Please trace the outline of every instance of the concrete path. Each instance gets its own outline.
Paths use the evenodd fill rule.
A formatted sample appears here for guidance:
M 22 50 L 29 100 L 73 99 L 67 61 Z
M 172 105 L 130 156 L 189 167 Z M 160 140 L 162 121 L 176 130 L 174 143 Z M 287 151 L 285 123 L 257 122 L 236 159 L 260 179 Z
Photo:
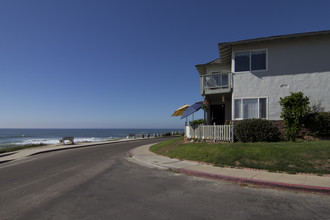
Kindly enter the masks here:
M 183 173 L 204 177 L 216 179 L 221 179 L 231 181 L 236 181 L 244 183 L 248 183 L 265 186 L 273 186 L 283 188 L 319 192 L 330 194 L 330 176 L 321 176 L 302 174 L 296 174 L 276 173 L 268 172 L 264 170 L 242 169 L 217 167 L 203 163 L 198 162 L 175 159 L 155 154 L 148 149 L 153 145 L 147 145 L 138 147 L 130 151 L 130 154 L 137 162 L 145 164 L 149 166 L 155 166 L 164 169 L 171 169 Z

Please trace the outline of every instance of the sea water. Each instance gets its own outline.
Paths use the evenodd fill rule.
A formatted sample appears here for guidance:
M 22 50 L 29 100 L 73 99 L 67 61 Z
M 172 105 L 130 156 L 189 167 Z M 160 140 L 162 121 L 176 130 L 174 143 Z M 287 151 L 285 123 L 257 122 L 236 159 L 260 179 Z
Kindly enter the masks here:
M 130 134 L 134 134 L 138 137 L 142 135 L 147 133 L 151 135 L 158 134 L 162 134 L 168 132 L 177 131 L 181 132 L 184 130 L 176 129 L 0 129 L 0 148 L 5 147 L 18 145 L 37 144 L 59 144 L 59 140 L 63 137 L 73 136 L 75 143 L 88 142 L 98 142 L 116 140 L 120 139 L 125 138 Z

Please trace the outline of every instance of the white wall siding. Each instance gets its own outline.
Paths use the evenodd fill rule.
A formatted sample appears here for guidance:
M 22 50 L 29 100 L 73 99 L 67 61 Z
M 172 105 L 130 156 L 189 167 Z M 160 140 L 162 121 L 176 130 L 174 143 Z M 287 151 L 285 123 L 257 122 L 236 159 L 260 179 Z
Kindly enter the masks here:
M 244 50 L 253 50 L 263 48 L 267 48 L 268 52 L 268 71 L 250 72 L 244 72 L 234 73 L 233 78 L 233 99 L 238 98 L 247 98 L 268 97 L 268 120 L 280 120 L 281 108 L 279 104 L 280 97 L 290 96 L 290 92 L 296 92 L 301 91 L 310 98 L 311 104 L 320 104 L 326 111 L 330 111 L 330 37 L 316 37 L 268 42 L 248 44 L 243 46 L 235 46 L 232 52 Z
M 208 65 L 207 68 L 207 74 L 212 74 L 212 72 L 219 72 L 223 73 L 227 72 L 231 72 L 231 68 L 230 65 Z
M 239 73 L 234 75 L 234 82 L 235 84 L 233 92 L 233 99 L 238 98 L 247 98 L 266 97 L 268 100 L 268 120 L 280 120 L 281 108 L 279 103 L 280 97 L 284 97 L 290 95 L 290 92 L 296 92 L 301 91 L 310 98 L 311 104 L 316 104 L 320 103 L 322 107 L 325 107 L 326 111 L 330 111 L 330 72 L 325 72 L 321 73 L 308 73 L 291 75 L 269 76 L 260 77 L 250 73 Z

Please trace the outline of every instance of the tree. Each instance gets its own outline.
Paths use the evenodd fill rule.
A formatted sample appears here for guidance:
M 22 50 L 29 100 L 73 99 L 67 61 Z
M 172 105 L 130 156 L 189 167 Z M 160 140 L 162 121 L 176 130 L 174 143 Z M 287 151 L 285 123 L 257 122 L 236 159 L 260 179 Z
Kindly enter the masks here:
M 284 98 L 280 98 L 280 102 L 279 102 L 282 107 L 281 119 L 282 118 L 283 118 L 284 124 L 285 137 L 291 141 L 295 141 L 299 134 L 301 130 L 304 121 L 306 117 L 310 111 L 309 103 L 309 98 L 304 96 L 303 92 L 299 92 L 295 93 L 291 92 L 291 95 Z

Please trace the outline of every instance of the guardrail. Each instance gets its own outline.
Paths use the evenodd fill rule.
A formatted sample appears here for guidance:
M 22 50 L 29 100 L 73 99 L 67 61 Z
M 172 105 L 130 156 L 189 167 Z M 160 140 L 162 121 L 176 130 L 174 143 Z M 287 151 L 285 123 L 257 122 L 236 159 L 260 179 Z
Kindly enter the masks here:
M 201 125 L 195 128 L 191 126 L 186 126 L 185 129 L 185 133 L 187 138 L 206 140 L 219 141 L 230 142 L 234 143 L 234 125 Z
M 208 75 L 202 76 L 203 80 L 203 83 L 204 89 L 212 89 L 216 88 L 223 89 L 229 88 L 230 82 L 230 73 L 221 73 L 223 74 L 218 74 Z

